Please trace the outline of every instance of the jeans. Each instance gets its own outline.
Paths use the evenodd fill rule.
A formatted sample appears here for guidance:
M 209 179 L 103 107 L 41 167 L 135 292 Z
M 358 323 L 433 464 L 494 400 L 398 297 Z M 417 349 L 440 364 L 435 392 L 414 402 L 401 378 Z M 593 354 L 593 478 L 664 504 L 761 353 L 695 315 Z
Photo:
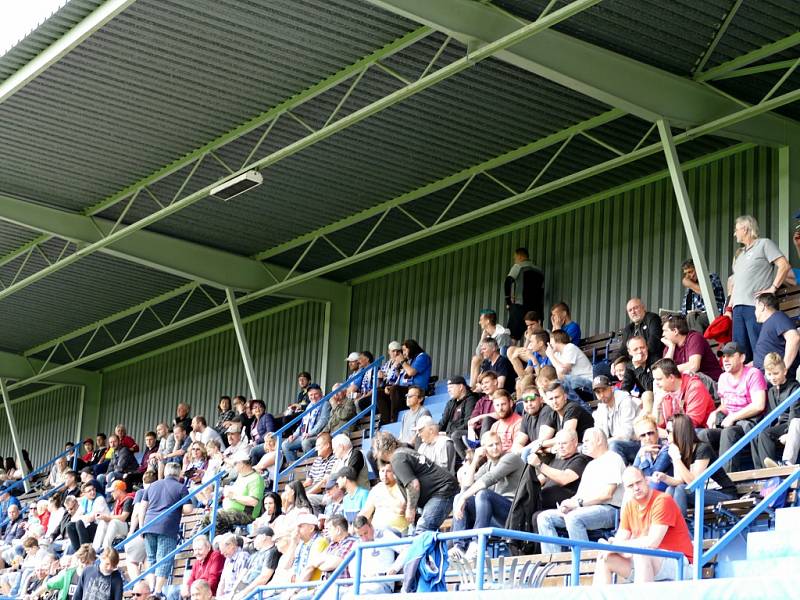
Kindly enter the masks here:
M 591 413 L 592 409 L 581 396 L 578 395 L 577 390 L 581 390 L 591 397 L 592 393 L 592 379 L 567 374 L 560 381 L 569 400 L 578 402 L 587 412 Z
M 589 541 L 588 531 L 593 530 L 614 528 L 618 509 L 611 505 L 603 504 L 597 505 L 580 507 L 563 514 L 557 509 L 546 510 L 540 513 L 537 518 L 538 533 L 544 536 L 558 537 L 557 528 L 566 528 L 569 539 Z M 542 553 L 557 553 L 562 551 L 562 546 L 558 544 L 550 544 L 542 543 Z
M 695 492 L 687 492 L 685 484 L 674 487 L 669 487 L 666 492 L 672 496 L 685 518 L 686 518 L 689 502 L 694 503 Z M 706 489 L 704 493 L 704 506 L 714 505 L 720 502 L 734 499 L 728 494 L 724 493 L 717 489 Z
M 165 585 L 162 589 L 162 593 L 165 599 L 166 600 L 180 600 L 181 596 L 180 594 L 181 590 L 181 585 L 177 584 L 171 585 Z
M 177 537 L 174 535 L 169 535 L 148 533 L 144 533 L 147 558 L 148 564 L 152 566 L 169 554 L 177 547 Z M 173 564 L 173 559 L 160 564 L 154 572 L 157 577 L 169 578 L 172 572 Z
M 638 441 L 624 440 L 609 440 L 608 445 L 610 450 L 620 455 L 624 460 L 626 465 L 632 465 L 641 446 L 641 445 Z
M 735 342 L 739 343 L 741 347 L 745 349 L 746 357 L 745 363 L 751 362 L 753 358 L 753 352 L 761 330 L 761 325 L 756 321 L 755 312 L 755 307 L 746 305 L 738 305 L 733 308 L 732 338 Z
M 453 498 L 432 497 L 426 503 L 422 509 L 422 513 L 416 524 L 416 531 L 437 531 L 452 510 L 453 502 Z
M 506 519 L 511 508 L 512 500 L 488 489 L 483 489 L 467 499 L 464 506 L 464 513 L 461 519 L 453 518 L 453 531 L 462 531 L 466 529 L 490 527 L 491 526 L 504 527 Z M 465 550 L 469 540 L 460 540 L 455 544 Z

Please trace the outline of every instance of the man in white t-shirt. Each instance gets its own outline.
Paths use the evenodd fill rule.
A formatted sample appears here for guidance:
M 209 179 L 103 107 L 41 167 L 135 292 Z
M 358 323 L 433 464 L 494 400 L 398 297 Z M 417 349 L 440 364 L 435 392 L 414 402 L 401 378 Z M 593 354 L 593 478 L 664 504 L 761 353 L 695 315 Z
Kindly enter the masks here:
M 213 428 L 208 426 L 206 419 L 202 416 L 195 416 L 192 420 L 192 430 L 190 437 L 193 442 L 198 442 L 204 445 L 212 440 L 219 444 L 220 449 L 226 447 L 219 433 Z
M 607 437 L 599 428 L 589 428 L 584 435 L 584 453 L 594 458 L 584 469 L 576 495 L 561 502 L 558 508 L 542 511 L 537 518 L 538 533 L 544 536 L 558 537 L 557 528 L 566 529 L 569 539 L 588 541 L 588 530 L 607 529 L 615 527 L 618 511 L 622 504 L 624 489 L 621 484 L 625 464 L 620 455 L 608 449 Z M 559 544 L 542 544 L 542 553 L 555 553 L 563 551 Z
M 551 339 L 546 351 L 547 356 L 556 370 L 558 377 L 567 393 L 568 399 L 575 401 L 582 401 L 576 390 L 582 390 L 591 396 L 593 371 L 592 364 L 579 347 L 572 343 L 568 333 L 563 330 L 556 330 L 551 335 Z

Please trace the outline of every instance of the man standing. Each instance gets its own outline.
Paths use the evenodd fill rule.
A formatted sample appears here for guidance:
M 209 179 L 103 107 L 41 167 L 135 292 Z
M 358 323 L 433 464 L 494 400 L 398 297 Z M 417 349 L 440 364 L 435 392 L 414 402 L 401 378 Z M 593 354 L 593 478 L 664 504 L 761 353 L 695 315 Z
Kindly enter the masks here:
M 697 375 L 686 373 L 681 373 L 673 360 L 665 358 L 660 360 L 653 365 L 652 370 L 654 381 L 655 398 L 651 415 L 655 418 L 660 428 L 665 428 L 667 422 L 673 415 L 683 413 L 689 417 L 696 428 L 704 428 L 715 407 L 714 402 L 704 384 Z
M 721 455 L 758 423 L 766 406 L 766 394 L 767 384 L 761 371 L 755 367 L 745 365 L 745 351 L 735 342 L 730 342 L 722 348 L 724 373 L 720 377 L 718 388 L 720 403 L 719 408 L 710 413 L 706 422 L 707 429 L 698 432 L 699 438 L 713 446 Z M 737 470 L 734 466 L 738 467 L 737 456 L 725 466 L 726 471 Z
M 391 463 L 399 485 L 406 499 L 406 507 L 405 514 L 406 520 L 413 524 L 416 519 L 418 508 L 422 511 L 416 526 L 417 531 L 437 531 L 452 509 L 453 499 L 458 491 L 458 484 L 454 476 L 413 450 L 399 446 L 398 440 L 388 432 L 377 432 L 373 442 L 373 453 L 381 461 Z
M 630 319 L 629 323 L 624 327 L 622 335 L 622 346 L 619 352 L 618 357 L 627 353 L 627 341 L 634 336 L 643 337 L 646 341 L 649 354 L 654 357 L 661 356 L 663 352 L 663 345 L 660 338 L 662 334 L 661 320 L 657 314 L 647 311 L 646 307 L 640 298 L 634 297 L 627 302 L 626 311 Z
M 755 313 L 756 321 L 761 324 L 761 330 L 755 346 L 753 357 L 753 366 L 760 369 L 764 370 L 764 357 L 771 352 L 776 352 L 782 357 L 788 371 L 789 378 L 794 380 L 800 363 L 800 336 L 791 318 L 780 310 L 777 297 L 773 294 L 768 293 L 759 295 L 755 302 Z
M 626 464 L 631 464 L 635 458 L 640 446 L 639 442 L 634 439 L 634 428 L 633 424 L 638 412 L 636 404 L 627 392 L 620 390 L 614 390 L 608 377 L 603 374 L 594 378 L 593 383 L 593 390 L 598 401 L 597 408 L 593 414 L 594 426 L 602 431 L 607 436 L 610 450 L 617 453 L 624 459 Z
M 609 539 L 609 543 L 644 548 L 665 550 L 684 553 L 685 564 L 690 563 L 693 555 L 692 544 L 687 525 L 675 501 L 668 495 L 650 488 L 642 471 L 634 467 L 627 467 L 622 475 L 623 484 L 630 496 L 622 511 L 619 528 L 615 536 Z M 627 582 L 639 583 L 678 580 L 678 567 L 676 559 L 636 554 L 625 555 L 614 552 L 601 552 L 598 557 L 594 578 L 594 585 L 611 584 L 613 573 Z
M 481 438 L 481 447 L 476 450 L 472 460 L 467 466 L 463 482 L 468 488 L 456 497 L 453 509 L 453 531 L 461 531 L 466 529 L 490 527 L 494 524 L 501 527 L 507 518 L 525 465 L 518 455 L 504 450 L 500 436 L 495 432 L 491 431 L 483 434 Z M 466 549 L 466 559 L 473 559 L 477 554 L 477 544 L 473 542 L 467 546 L 467 540 L 460 540 L 454 544 L 453 549 L 457 552 L 463 553 Z
M 585 453 L 593 458 L 584 471 L 577 492 L 574 497 L 563 500 L 557 509 L 545 510 L 537 516 L 537 524 L 539 533 L 545 536 L 558 537 L 557 528 L 566 528 L 569 539 L 589 541 L 588 530 L 605 529 L 614 527 L 618 510 L 621 505 L 624 491 L 621 485 L 622 476 L 625 466 L 621 457 L 617 453 L 609 451 L 605 434 L 597 429 L 588 429 L 584 436 Z M 547 553 L 561 552 L 561 546 L 557 544 L 542 544 L 542 552 Z
M 690 258 L 682 263 L 682 285 L 686 290 L 681 302 L 681 314 L 686 318 L 689 328 L 702 334 L 709 325 L 709 321 L 693 260 Z M 718 314 L 722 314 L 724 310 L 725 298 L 724 290 L 718 274 L 711 272 L 710 277 L 711 283 Z
M 542 270 L 531 262 L 527 248 L 521 247 L 514 250 L 514 263 L 505 280 L 504 285 L 505 304 L 508 312 L 508 328 L 514 340 L 520 341 L 525 330 L 524 317 L 528 311 L 534 311 L 539 315 L 543 315 L 544 285 L 544 275 Z
M 722 370 L 717 359 L 708 342 L 700 332 L 690 329 L 685 317 L 678 315 L 671 315 L 664 320 L 662 327 L 664 350 L 663 357 L 673 359 L 681 373 L 703 373 L 715 381 L 719 380 Z

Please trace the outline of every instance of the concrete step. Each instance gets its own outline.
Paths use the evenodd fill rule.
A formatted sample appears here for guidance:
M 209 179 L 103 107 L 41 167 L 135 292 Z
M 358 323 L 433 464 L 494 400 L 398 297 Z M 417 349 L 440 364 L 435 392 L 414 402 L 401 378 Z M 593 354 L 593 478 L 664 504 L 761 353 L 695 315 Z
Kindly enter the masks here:
M 796 560 L 800 560 L 800 526 L 781 530 L 757 532 L 749 532 L 747 538 L 747 560 L 755 560 L 796 556 Z
M 732 561 L 726 566 L 730 577 L 769 577 L 781 575 L 782 576 L 791 573 L 795 573 L 800 563 L 800 557 L 796 556 L 788 556 L 779 558 L 736 560 Z
M 800 506 L 796 507 L 790 507 L 778 509 L 775 512 L 775 530 L 796 529 L 794 530 L 800 529 Z

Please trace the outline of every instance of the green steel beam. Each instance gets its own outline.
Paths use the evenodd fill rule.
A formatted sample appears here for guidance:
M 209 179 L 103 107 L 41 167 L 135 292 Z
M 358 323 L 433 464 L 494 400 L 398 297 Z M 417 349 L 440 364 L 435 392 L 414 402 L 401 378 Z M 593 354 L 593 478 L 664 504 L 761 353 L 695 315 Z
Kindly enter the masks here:
M 107 0 L 69 31 L 11 76 L 0 84 L 0 104 L 5 101 L 55 63 L 95 32 L 132 4 L 136 0 Z
M 739 107 L 735 102 L 696 82 L 554 31 L 544 31 L 496 54 L 498 58 L 571 89 L 652 122 L 664 117 L 680 127 L 693 127 L 736 111 Z M 442 31 L 465 43 L 476 39 L 490 42 L 506 35 L 519 27 L 519 19 L 492 6 L 470 0 L 367 0 L 371 4 Z M 775 146 L 785 145 L 791 138 L 800 139 L 800 124 L 779 115 L 765 114 L 756 119 L 733 124 L 717 130 L 718 135 Z
M 35 273 L 0 290 L 0 300 L 6 298 L 20 290 L 76 262 L 82 258 L 119 242 L 125 238 L 207 197 L 212 190 L 221 183 L 253 169 L 264 169 L 368 118 L 469 68 L 475 64 L 525 39 L 542 32 L 575 14 L 600 2 L 600 0 L 575 0 L 569 4 L 535 22 L 509 32 L 495 41 L 482 46 L 464 57 L 403 87 L 372 103 L 258 160 L 230 175 L 172 203 L 157 211 L 109 234 Z M 203 159 L 203 155 L 194 162 L 195 166 Z
M 0 377 L 7 379 L 18 381 L 24 380 L 37 374 L 44 365 L 44 362 L 0 350 Z M 52 383 L 72 385 L 85 385 L 97 377 L 97 373 L 80 369 L 69 367 L 42 379 Z M 8 389 L 16 389 L 22 386 L 10 385 Z
M 756 66 L 743 68 L 715 77 L 713 81 L 718 81 L 727 79 L 736 78 L 778 70 L 784 70 L 790 68 L 796 60 L 792 59 L 790 60 L 779 61 Z
M 89 217 L 20 200 L 10 196 L 0 194 L 0 219 L 53 236 L 87 246 L 99 245 L 102 252 L 135 262 L 162 271 L 218 287 L 251 291 L 261 289 L 286 276 L 289 270 L 269 264 L 269 273 L 262 263 L 253 259 L 146 230 L 135 231 L 108 247 L 103 242 L 114 227 L 115 222 L 97 217 Z M 302 295 L 313 295 L 315 290 L 305 287 L 294 291 Z
M 736 71 L 736 70 L 800 44 L 800 31 L 786 37 L 771 43 L 726 62 L 700 73 L 694 78 L 698 81 L 706 81 L 718 78 L 719 76 Z
M 639 178 L 575 201 L 538 213 L 534 216 L 486 232 L 479 235 L 415 257 L 393 265 L 352 279 L 348 282 L 353 286 L 391 274 L 412 266 L 426 262 L 436 258 L 524 228 L 579 209 L 669 177 L 669 171 L 665 169 L 655 173 Z M 682 163 L 682 170 L 689 170 L 756 147 L 754 143 L 741 143 Z
M 308 272 L 290 276 L 263 289 L 246 295 L 236 301 L 239 305 L 265 296 L 276 294 L 300 282 L 313 280 L 331 272 L 448 229 L 589 178 L 605 171 L 619 167 L 644 157 L 662 152 L 661 142 L 639 149 L 580 171 L 447 220 L 381 245 L 333 262 Z M 187 317 L 156 330 L 72 362 L 43 372 L 15 385 L 24 385 L 47 378 L 50 374 L 58 373 L 102 357 L 119 350 L 159 336 L 165 333 L 216 314 L 227 309 L 225 304 L 198 314 Z M 747 108 L 682 133 L 673 138 L 676 145 L 730 126 L 766 111 L 800 99 L 800 89 L 772 99 L 760 105 Z M 345 301 L 342 290 L 349 298 L 350 288 L 338 285 L 335 291 L 339 293 L 340 303 Z M 574 210 L 580 204 L 572 204 L 560 210 Z
M 701 72 L 727 30 L 733 18 L 739 9 L 743 1 L 744 0 L 735 0 L 735 1 L 716 33 L 716 34 L 693 71 L 693 73 L 697 73 Z
M 616 108 L 503 154 L 438 180 L 430 183 L 335 222 L 302 235 L 284 243 L 259 253 L 254 258 L 264 260 L 309 242 L 319 236 L 329 234 L 380 214 L 391 208 L 400 206 L 464 181 L 485 171 L 491 170 L 562 142 L 575 134 L 606 124 L 624 116 L 624 111 Z
M 84 216 L 93 216 L 126 199 L 140 190 L 182 170 L 209 153 L 217 150 L 262 126 L 272 122 L 285 112 L 293 109 L 340 85 L 349 79 L 357 77 L 365 70 L 379 61 L 406 49 L 431 34 L 432 29 L 421 26 L 304 90 L 211 141 L 114 194 L 100 201 L 84 211 Z M 45 234 L 40 236 L 0 258 L 0 267 L 18 258 L 34 246 L 49 240 L 52 236 Z

